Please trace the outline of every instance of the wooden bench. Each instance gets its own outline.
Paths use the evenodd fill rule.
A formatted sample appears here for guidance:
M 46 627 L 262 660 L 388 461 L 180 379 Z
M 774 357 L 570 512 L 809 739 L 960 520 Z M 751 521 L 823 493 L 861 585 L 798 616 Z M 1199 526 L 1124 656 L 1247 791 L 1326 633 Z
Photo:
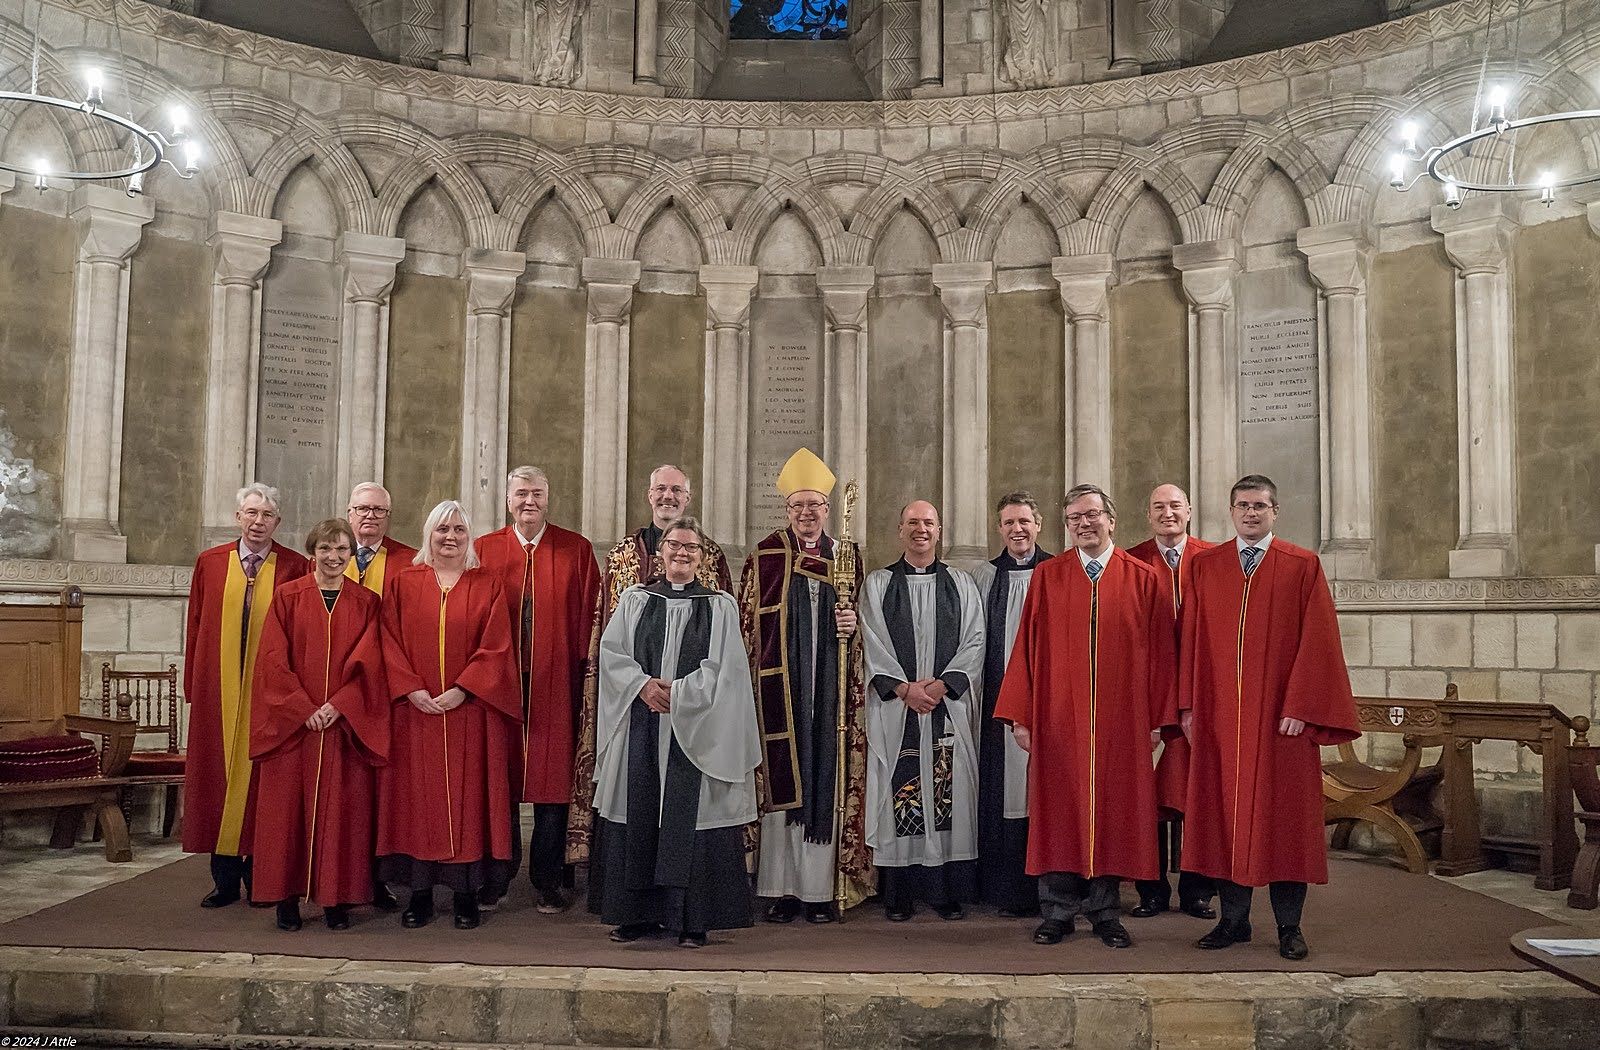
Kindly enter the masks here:
M 1421 875 L 1428 872 L 1428 854 L 1421 836 L 1440 832 L 1443 824 L 1431 806 L 1430 796 L 1443 777 L 1442 763 L 1422 766 L 1424 749 L 1445 746 L 1440 713 L 1435 701 L 1357 697 L 1358 721 L 1364 733 L 1384 732 L 1401 734 L 1404 751 L 1395 769 L 1374 767 L 1360 760 L 1352 743 L 1339 744 L 1339 760 L 1323 763 L 1324 822 L 1335 825 L 1332 840 L 1333 848 L 1348 848 L 1350 835 L 1358 823 L 1367 823 L 1396 843 L 1408 870 Z
M 1600 745 L 1590 745 L 1587 736 L 1591 721 L 1581 716 L 1573 717 L 1575 738 L 1569 749 L 1569 765 L 1572 784 L 1578 803 L 1577 818 L 1583 827 L 1584 835 L 1573 866 L 1567 903 L 1570 908 L 1590 910 L 1600 907 Z

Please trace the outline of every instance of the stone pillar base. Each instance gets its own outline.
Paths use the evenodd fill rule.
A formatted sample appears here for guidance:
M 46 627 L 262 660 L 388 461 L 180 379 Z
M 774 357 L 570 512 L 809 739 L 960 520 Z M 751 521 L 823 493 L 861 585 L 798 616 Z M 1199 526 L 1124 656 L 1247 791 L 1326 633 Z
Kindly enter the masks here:
M 1509 577 L 1515 574 L 1515 563 L 1510 549 L 1506 547 L 1475 547 L 1454 549 L 1449 552 L 1449 574 L 1451 578 Z
M 63 556 L 72 561 L 118 563 L 127 563 L 127 538 L 120 535 L 107 523 L 81 523 L 68 525 L 65 530 Z
M 1360 580 L 1376 578 L 1372 541 L 1359 539 L 1330 540 L 1323 544 L 1320 554 L 1326 575 L 1331 579 Z

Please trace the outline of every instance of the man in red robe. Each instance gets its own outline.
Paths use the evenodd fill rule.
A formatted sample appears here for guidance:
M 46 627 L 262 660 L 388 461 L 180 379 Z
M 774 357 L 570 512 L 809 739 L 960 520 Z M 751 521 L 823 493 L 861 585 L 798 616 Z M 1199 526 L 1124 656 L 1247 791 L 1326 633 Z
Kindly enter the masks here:
M 483 567 L 500 578 L 519 669 L 523 718 L 522 745 L 514 759 L 514 800 L 534 804 L 534 824 L 529 844 L 529 870 L 537 910 L 544 913 L 562 912 L 569 904 L 563 890 L 567 821 L 572 794 L 577 727 L 599 592 L 599 572 L 591 543 L 582 536 L 546 521 L 550 485 L 543 471 L 526 465 L 509 472 L 506 504 L 514 522 L 477 540 L 475 546 Z M 513 875 L 521 860 L 520 818 L 513 821 Z
M 347 576 L 381 597 L 385 595 L 394 576 L 413 564 L 417 550 L 390 537 L 387 533 L 391 518 L 391 496 L 384 487 L 374 482 L 362 482 L 352 489 L 346 517 L 356 539 L 356 549 L 345 571 Z
M 1128 554 L 1152 566 L 1173 611 L 1175 632 L 1179 632 L 1179 615 L 1183 599 L 1193 580 L 1191 556 L 1214 545 L 1188 534 L 1192 513 L 1186 493 L 1176 484 L 1162 484 L 1151 492 L 1147 514 L 1153 537 L 1129 549 Z M 1182 817 L 1188 778 L 1189 744 L 1180 734 L 1166 741 L 1156 767 L 1157 800 L 1161 821 L 1157 828 L 1158 878 L 1136 882 L 1140 902 L 1130 914 L 1143 919 L 1169 910 L 1172 895 L 1166 872 L 1181 853 Z M 1209 879 L 1184 870 L 1177 881 L 1180 909 L 1191 916 L 1209 920 L 1217 916 L 1210 902 L 1216 891 Z
M 210 853 L 214 890 L 201 901 L 202 908 L 220 908 L 241 899 L 241 887 L 250 880 L 249 864 L 253 827 L 253 767 L 250 757 L 251 698 L 258 647 L 275 588 L 310 571 L 308 560 L 271 539 L 281 521 L 277 490 L 258 481 L 240 490 L 235 505 L 241 538 L 200 553 L 193 572 L 188 605 L 185 650 L 184 695 L 190 706 L 187 758 L 185 764 L 183 849 L 191 853 Z
M 1249 916 L 1252 887 L 1269 885 L 1282 957 L 1296 961 L 1309 955 L 1300 924 L 1308 883 L 1327 883 L 1319 746 L 1351 741 L 1360 735 L 1331 594 L 1317 555 L 1273 536 L 1278 507 L 1275 484 L 1263 475 L 1247 475 L 1234 485 L 1229 498 L 1237 538 L 1194 556 L 1192 585 L 1182 609 L 1183 632 L 1179 700 L 1185 734 L 1192 745 L 1182 867 L 1216 879 L 1223 911 L 1218 926 L 1198 942 L 1199 948 L 1218 949 L 1251 939 Z
M 1118 916 L 1120 881 L 1154 877 L 1157 871 L 1155 780 L 1151 757 L 1153 732 L 1176 726 L 1174 632 L 1171 612 L 1153 569 L 1114 547 L 1115 505 L 1099 487 L 1079 484 L 1066 494 L 1065 519 L 1075 553 L 1047 560 L 1035 569 L 993 717 L 1011 723 L 1016 742 L 1029 752 L 1029 831 L 1027 873 L 1038 875 L 1042 920 L 1034 934 L 1035 943 L 1054 944 L 1071 932 L 1078 913 L 1088 916 L 1095 934 L 1110 948 L 1128 947 L 1132 941 Z
M 289 931 L 301 928 L 298 898 L 307 897 L 323 907 L 329 929 L 348 928 L 348 907 L 373 901 L 375 768 L 387 761 L 390 715 L 380 643 L 379 597 L 343 575 L 355 541 L 346 523 L 335 519 L 312 528 L 305 544 L 314 559 L 314 571 L 279 588 L 270 610 L 257 660 L 252 709 L 252 755 L 258 774 L 253 895 L 257 901 L 278 901 L 278 926 Z

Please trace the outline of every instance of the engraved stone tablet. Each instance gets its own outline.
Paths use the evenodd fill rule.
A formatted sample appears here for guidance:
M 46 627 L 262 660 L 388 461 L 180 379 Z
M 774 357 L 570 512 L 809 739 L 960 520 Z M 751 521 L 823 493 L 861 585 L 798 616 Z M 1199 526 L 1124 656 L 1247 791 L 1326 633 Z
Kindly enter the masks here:
M 1316 304 L 1315 292 L 1301 266 L 1292 266 L 1243 274 L 1239 279 L 1240 327 L 1238 360 L 1241 445 L 1240 472 L 1266 474 L 1278 485 L 1281 510 L 1275 531 L 1290 541 L 1317 550 L 1320 538 L 1320 422 Z
M 820 300 L 803 298 L 756 299 L 751 306 L 751 372 L 750 453 L 748 503 L 749 532 L 756 539 L 787 522 L 782 499 L 773 484 L 786 459 L 802 445 L 822 456 L 822 362 L 823 320 Z

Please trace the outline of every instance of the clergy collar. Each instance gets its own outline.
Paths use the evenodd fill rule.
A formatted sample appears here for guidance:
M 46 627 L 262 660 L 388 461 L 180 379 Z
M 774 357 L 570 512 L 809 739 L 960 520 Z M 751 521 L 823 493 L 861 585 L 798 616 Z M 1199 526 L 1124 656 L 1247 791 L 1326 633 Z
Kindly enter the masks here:
M 531 537 L 526 537 L 521 533 L 519 528 L 513 523 L 512 528 L 514 533 L 517 537 L 519 545 L 524 548 L 530 543 L 537 545 L 540 541 L 549 524 L 548 523 L 542 524 L 538 532 Z
M 1254 547 L 1258 549 L 1264 554 L 1268 549 L 1274 537 L 1273 533 L 1269 532 L 1259 540 L 1252 544 L 1244 541 L 1242 537 L 1236 536 L 1236 543 L 1237 549 L 1241 552 L 1247 548 Z
M 819 553 L 823 550 L 827 537 L 826 532 L 819 533 L 818 537 L 814 544 L 807 544 L 790 525 L 788 532 L 795 548 L 800 551 L 808 553 Z
M 1091 562 L 1098 562 L 1102 568 L 1107 566 L 1116 548 L 1114 542 L 1109 544 L 1103 551 L 1096 555 L 1091 556 L 1080 548 L 1075 548 L 1082 564 L 1086 567 Z
M 1010 553 L 1009 549 L 1004 549 L 990 562 L 998 569 L 1004 569 L 1010 571 L 1026 571 L 1035 568 L 1038 564 L 1052 556 L 1036 544 L 1031 553 L 1026 559 L 1019 561 Z
M 902 556 L 898 564 L 903 567 L 905 575 L 936 575 L 941 563 L 937 558 L 926 567 L 920 568 L 912 565 Z

